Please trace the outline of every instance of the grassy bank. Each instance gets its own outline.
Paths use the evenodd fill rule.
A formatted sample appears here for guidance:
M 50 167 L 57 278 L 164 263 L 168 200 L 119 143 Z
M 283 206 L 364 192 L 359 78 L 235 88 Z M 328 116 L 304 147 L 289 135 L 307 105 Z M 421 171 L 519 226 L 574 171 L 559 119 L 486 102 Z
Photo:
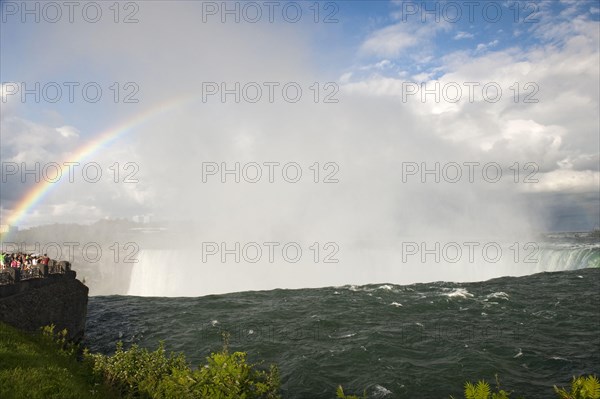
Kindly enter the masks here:
M 28 334 L 0 322 L 0 398 L 60 399 L 109 398 L 115 398 L 104 385 L 95 383 L 95 379 L 91 369 L 82 363 L 77 361 L 76 357 L 67 353 L 61 353 L 56 342 L 40 334 Z
M 182 354 L 167 353 L 161 343 L 154 352 L 134 345 L 125 351 L 119 342 L 115 354 L 110 356 L 83 351 L 81 360 L 77 359 L 78 348 L 68 343 L 66 331 L 55 332 L 53 328 L 45 327 L 43 333 L 28 334 L 0 322 L 0 399 L 31 399 L 141 398 L 186 399 L 207 398 L 224 399 L 279 399 L 279 376 L 276 366 L 271 366 L 268 371 L 247 362 L 245 352 L 229 352 L 226 337 L 224 347 L 220 352 L 212 353 L 205 364 L 193 369 Z

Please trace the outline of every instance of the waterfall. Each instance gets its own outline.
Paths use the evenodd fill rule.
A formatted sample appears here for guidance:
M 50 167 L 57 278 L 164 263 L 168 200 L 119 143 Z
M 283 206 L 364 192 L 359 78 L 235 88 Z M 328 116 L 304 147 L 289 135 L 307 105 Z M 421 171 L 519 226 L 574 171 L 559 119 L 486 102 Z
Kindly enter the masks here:
M 508 275 L 519 276 L 542 272 L 570 270 L 592 267 L 600 267 L 600 244 L 550 244 L 541 247 L 527 257 L 520 254 L 519 261 L 515 261 L 507 246 L 503 246 L 505 255 L 499 262 L 487 263 L 478 255 L 472 263 L 464 260 L 455 263 L 434 261 L 432 256 L 423 261 L 418 257 L 403 261 L 398 250 L 372 250 L 363 248 L 346 254 L 338 263 L 315 263 L 309 255 L 299 263 L 277 262 L 262 262 L 254 263 L 229 261 L 222 263 L 218 261 L 202 262 L 201 251 L 153 249 L 141 251 L 132 272 L 128 294 L 138 296 L 198 296 L 250 290 L 269 290 L 279 288 L 309 288 L 355 284 L 383 283 L 406 284 L 431 281 L 479 281 Z

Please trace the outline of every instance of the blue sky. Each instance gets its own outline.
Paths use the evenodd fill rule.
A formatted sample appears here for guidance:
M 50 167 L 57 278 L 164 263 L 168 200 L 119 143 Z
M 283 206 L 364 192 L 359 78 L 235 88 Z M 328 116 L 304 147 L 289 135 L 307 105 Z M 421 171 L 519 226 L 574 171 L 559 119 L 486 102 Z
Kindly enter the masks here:
M 504 51 L 515 47 L 525 51 L 529 49 L 548 44 L 563 46 L 566 35 L 551 34 L 546 28 L 550 25 L 568 24 L 575 18 L 583 18 L 593 21 L 598 21 L 600 14 L 598 1 L 563 2 L 559 1 L 519 1 L 471 2 L 434 1 L 400 1 L 396 2 L 378 1 L 373 2 L 349 1 L 341 5 L 341 12 L 353 22 L 342 24 L 346 37 L 355 36 L 352 45 L 362 44 L 364 52 L 358 63 L 376 64 L 384 59 L 391 62 L 380 72 L 389 76 L 406 73 L 413 74 L 425 73 L 436 78 L 444 73 L 444 58 L 456 52 L 465 52 L 474 57 L 490 52 Z M 398 40 L 399 33 L 410 33 L 413 42 Z M 376 47 L 376 38 L 387 39 L 388 47 Z M 364 43 L 365 37 L 371 38 L 371 42 Z M 392 37 L 398 41 L 395 46 L 392 42 Z
M 504 198 L 497 216 L 512 212 L 510 220 L 527 220 L 533 230 L 588 229 L 599 224 L 598 76 L 598 39 L 600 8 L 598 1 L 554 1 L 538 2 L 475 2 L 472 21 L 465 2 L 350 1 L 319 2 L 319 23 L 313 23 L 314 2 L 302 2 L 303 19 L 292 25 L 278 14 L 275 23 L 221 23 L 218 15 L 203 23 L 203 5 L 199 2 L 136 2 L 138 24 L 115 23 L 105 3 L 103 19 L 94 25 L 76 17 L 76 22 L 22 22 L 10 2 L 2 2 L 0 77 L 3 85 L 1 153 L 2 162 L 40 162 L 64 159 L 103 131 L 171 99 L 200 96 L 203 82 L 298 81 L 307 89 L 311 82 L 335 82 L 339 87 L 340 105 L 312 104 L 188 104 L 125 136 L 92 157 L 104 166 L 134 161 L 140 165 L 141 182 L 135 186 L 102 182 L 92 188 L 83 183 L 63 184 L 23 221 L 23 226 L 69 221 L 88 223 L 101 218 L 153 214 L 168 219 L 189 215 L 209 225 L 228 214 L 219 204 L 235 204 L 230 195 L 252 198 L 253 212 L 266 218 L 275 206 L 269 202 L 274 195 L 291 196 L 289 207 L 276 212 L 281 221 L 290 221 L 312 212 L 323 217 L 334 230 L 348 230 L 340 221 L 362 208 L 376 209 L 369 219 L 395 233 L 392 221 L 403 207 L 417 206 L 423 187 L 398 185 L 398 176 L 391 171 L 403 161 L 458 161 L 497 162 L 507 169 L 516 162 L 539 164 L 540 184 L 501 186 Z M 255 160 L 281 159 L 336 160 L 345 174 L 346 182 L 325 193 L 312 186 L 299 191 L 283 185 L 263 188 L 201 186 L 194 180 L 203 160 Z M 497 82 L 504 90 L 502 100 L 492 105 L 478 98 L 475 102 L 401 102 L 404 84 L 467 82 Z M 104 90 L 101 102 L 89 103 L 79 97 L 73 102 L 24 101 L 7 94 L 7 86 L 20 83 L 97 82 Z M 4 220 L 33 183 L 8 180 L 3 186 L 0 210 Z M 511 84 L 537 83 L 539 104 L 511 103 Z M 113 103 L 109 86 L 134 82 L 139 88 L 135 104 Z M 499 186 L 466 186 L 474 204 L 490 203 Z M 450 209 L 466 188 L 430 186 L 431 193 L 443 189 Z M 251 226 L 254 220 L 243 207 L 238 216 L 227 216 L 231 226 Z M 340 206 L 335 213 L 306 200 L 323 195 Z M 185 197 L 198 198 L 203 193 L 201 209 L 212 209 L 214 217 L 195 210 L 197 204 Z M 498 220 L 491 214 L 479 221 L 468 221 L 464 229 Z M 355 188 L 378 195 L 347 200 Z M 452 225 L 450 213 L 440 211 L 439 218 Z M 501 9 L 503 15 L 496 23 L 488 18 Z M 334 10 L 335 24 L 321 21 Z M 439 14 L 423 13 L 422 6 Z

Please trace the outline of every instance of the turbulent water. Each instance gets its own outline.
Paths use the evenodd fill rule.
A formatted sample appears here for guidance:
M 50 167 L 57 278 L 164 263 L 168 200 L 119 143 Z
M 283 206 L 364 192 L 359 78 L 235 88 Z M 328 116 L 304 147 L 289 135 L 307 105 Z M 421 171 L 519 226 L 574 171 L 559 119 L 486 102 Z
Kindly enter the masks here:
M 118 340 L 154 348 L 159 340 L 165 340 L 168 350 L 181 351 L 196 366 L 211 352 L 221 348 L 220 331 L 229 330 L 231 349 L 248 351 L 251 360 L 278 364 L 281 373 L 284 398 L 335 398 L 335 388 L 340 383 L 350 392 L 361 392 L 366 389 L 370 398 L 448 398 L 450 394 L 460 395 L 464 380 L 491 379 L 498 373 L 504 386 L 528 398 L 552 398 L 552 384 L 567 384 L 572 375 L 600 373 L 600 268 L 589 268 L 518 277 L 503 277 L 483 282 L 463 283 L 440 282 L 405 285 L 382 284 L 311 289 L 261 291 L 187 298 L 115 296 L 91 297 L 89 301 L 86 344 L 94 351 L 110 353 Z M 566 255 L 548 252 L 549 257 L 561 257 Z

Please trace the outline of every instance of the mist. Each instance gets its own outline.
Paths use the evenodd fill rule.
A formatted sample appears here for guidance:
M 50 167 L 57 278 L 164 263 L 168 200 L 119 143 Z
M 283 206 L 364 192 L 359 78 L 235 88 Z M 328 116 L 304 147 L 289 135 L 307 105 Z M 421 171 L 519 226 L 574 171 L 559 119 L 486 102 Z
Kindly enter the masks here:
M 44 77 L 58 71 L 72 79 L 93 80 L 94 74 L 121 81 L 133 81 L 140 87 L 139 104 L 82 105 L 82 118 L 102 110 L 108 120 L 82 130 L 81 142 L 106 126 L 115 126 L 144 110 L 157 109 L 153 116 L 93 156 L 101 165 L 136 163 L 136 183 L 115 185 L 110 180 L 93 186 L 80 182 L 60 186 L 50 200 L 78 199 L 68 209 L 52 208 L 59 221 L 90 223 L 97 219 L 148 214 L 168 227 L 150 243 L 141 233 L 123 232 L 124 241 L 138 243 L 137 262 L 123 273 L 109 272 L 105 280 L 123 279 L 115 293 L 163 296 L 194 296 L 239 291 L 376 283 L 404 284 L 431 281 L 469 281 L 541 271 L 524 263 L 523 251 L 516 257 L 507 247 L 516 244 L 522 251 L 549 227 L 547 216 L 530 197 L 565 187 L 556 172 L 567 160 L 571 171 L 592 171 L 577 187 L 566 191 L 592 192 L 598 188 L 597 154 L 583 154 L 581 148 L 593 148 L 599 139 L 591 133 L 597 125 L 598 92 L 590 93 L 591 101 L 571 109 L 569 97 L 559 101 L 571 115 L 567 122 L 547 107 L 565 89 L 555 82 L 562 76 L 570 76 L 572 88 L 598 86 L 597 51 L 585 52 L 598 44 L 597 32 L 585 30 L 587 42 L 575 41 L 556 51 L 556 56 L 579 57 L 581 73 L 573 77 L 574 67 L 548 72 L 552 59 L 541 51 L 522 61 L 514 48 L 497 57 L 498 68 L 485 68 L 492 56 L 467 59 L 459 53 L 448 59 L 439 82 L 497 82 L 507 88 L 514 82 L 536 82 L 543 88 L 535 105 L 514 104 L 510 95 L 498 102 L 403 101 L 400 78 L 385 78 L 376 69 L 363 78 L 342 77 L 345 45 L 325 56 L 317 53 L 338 39 L 344 25 L 327 26 L 304 23 L 223 24 L 219 21 L 201 22 L 201 4 L 146 2 L 140 10 L 139 24 L 117 24 L 37 26 L 39 40 L 22 46 L 49 62 Z M 473 261 L 464 254 L 455 262 L 405 252 L 427 242 L 426 248 L 456 244 L 465 250 L 465 242 L 478 244 Z M 265 90 L 259 102 L 235 101 L 235 95 L 207 94 L 207 83 L 230 88 L 254 82 Z M 254 263 L 255 251 L 239 258 L 213 251 L 223 242 L 226 249 L 262 247 L 262 256 Z M 484 260 L 480 248 L 490 242 L 504 249 L 503 256 L 494 262 Z M 302 257 L 294 263 L 284 258 L 280 249 L 288 242 L 302 249 Z M 291 82 L 303 89 L 298 102 L 287 101 L 280 88 Z M 39 68 L 25 58 L 18 78 L 23 81 L 39 73 Z M 268 101 L 264 82 L 276 82 L 274 102 Z M 98 241 L 110 243 L 115 231 L 98 231 Z M 277 243 L 273 262 L 268 257 L 266 243 Z M 9 104 L 17 115 L 24 104 Z M 223 167 L 234 169 L 239 162 L 238 171 L 222 174 Z M 315 102 L 313 84 L 319 88 L 319 100 Z M 590 209 L 587 218 L 594 218 L 598 209 Z M 55 241 L 68 233 L 55 231 Z M 109 293 L 106 281 L 98 292 Z M 175 101 L 181 101 L 175 109 L 166 109 Z M 525 182 L 532 170 L 534 183 Z M 77 68 L 83 64 L 93 65 L 92 69 Z M 564 142 L 577 143 L 575 150 Z M 258 164 L 261 178 L 255 179 Z

